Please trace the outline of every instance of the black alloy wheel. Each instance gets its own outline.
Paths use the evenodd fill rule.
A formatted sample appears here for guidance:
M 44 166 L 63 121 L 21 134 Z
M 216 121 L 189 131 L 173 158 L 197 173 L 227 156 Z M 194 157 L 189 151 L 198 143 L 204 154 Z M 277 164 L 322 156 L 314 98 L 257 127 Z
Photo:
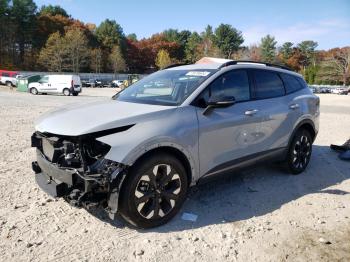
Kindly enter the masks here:
M 181 207 L 186 198 L 188 185 L 187 176 L 186 172 L 182 164 L 178 159 L 171 155 L 165 154 L 156 154 L 148 156 L 131 168 L 123 184 L 121 191 L 120 211 L 123 218 L 132 225 L 143 228 L 149 228 L 161 225 L 165 223 L 175 216 Z
M 141 177 L 135 190 L 134 200 L 138 211 L 141 216 L 147 219 L 152 219 L 164 217 L 166 215 L 174 208 L 176 201 L 181 190 L 181 182 L 180 177 L 176 170 L 167 164 L 158 164 L 151 169 Z
M 310 160 L 312 152 L 312 138 L 308 130 L 303 129 L 299 131 L 298 131 L 295 136 L 290 146 L 287 159 L 287 164 L 289 171 L 293 174 L 299 174 L 305 170 Z

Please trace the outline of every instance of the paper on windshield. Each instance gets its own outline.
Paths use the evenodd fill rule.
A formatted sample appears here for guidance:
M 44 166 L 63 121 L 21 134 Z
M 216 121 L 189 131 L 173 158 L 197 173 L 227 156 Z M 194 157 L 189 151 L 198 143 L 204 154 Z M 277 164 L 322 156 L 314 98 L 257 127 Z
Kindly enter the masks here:
M 210 72 L 206 71 L 188 71 L 190 72 L 186 73 L 186 76 L 206 76 L 210 74 Z

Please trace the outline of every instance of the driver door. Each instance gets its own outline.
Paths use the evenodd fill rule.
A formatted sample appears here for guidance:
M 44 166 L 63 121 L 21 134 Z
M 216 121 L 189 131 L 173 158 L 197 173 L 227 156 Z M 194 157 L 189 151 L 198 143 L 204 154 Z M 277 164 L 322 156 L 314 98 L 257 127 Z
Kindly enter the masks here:
M 42 92 L 50 92 L 49 77 L 50 76 L 43 76 L 39 81 L 39 90 L 37 91 Z
M 261 121 L 259 112 L 255 110 L 255 101 L 251 100 L 251 87 L 248 71 L 243 69 L 237 69 L 225 73 L 212 82 L 200 96 L 197 101 L 204 103 L 208 101 L 210 97 L 220 97 L 224 96 L 235 97 L 236 103 L 230 107 L 222 108 L 214 108 L 210 113 L 203 115 L 204 108 L 197 107 L 197 112 L 199 127 L 199 150 L 200 170 L 201 176 L 208 176 L 228 169 L 234 165 L 241 159 L 260 151 L 260 123 Z

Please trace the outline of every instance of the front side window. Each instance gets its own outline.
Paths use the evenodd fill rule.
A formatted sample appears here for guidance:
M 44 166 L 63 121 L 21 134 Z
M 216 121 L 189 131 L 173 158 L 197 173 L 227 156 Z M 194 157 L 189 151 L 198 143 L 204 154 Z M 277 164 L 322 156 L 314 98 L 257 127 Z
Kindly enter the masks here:
M 255 94 L 256 99 L 264 99 L 277 97 L 285 95 L 285 91 L 283 83 L 281 79 L 278 74 L 272 71 L 259 70 L 255 70 L 254 72 L 255 84 L 256 87 Z
M 208 102 L 209 98 L 214 97 L 234 97 L 236 102 L 246 101 L 250 100 L 250 90 L 248 74 L 245 70 L 235 70 L 224 74 L 220 76 L 212 82 L 200 96 L 200 103 L 204 105 Z
M 171 69 L 169 70 L 162 70 L 148 76 L 133 84 L 113 97 L 115 100 L 138 103 L 161 105 L 165 105 L 176 106 L 182 104 L 189 95 L 202 83 L 218 70 L 207 69 L 197 70 L 185 70 Z
M 47 76 L 43 76 L 40 80 L 39 82 L 42 83 L 48 83 L 49 79 L 49 77 Z

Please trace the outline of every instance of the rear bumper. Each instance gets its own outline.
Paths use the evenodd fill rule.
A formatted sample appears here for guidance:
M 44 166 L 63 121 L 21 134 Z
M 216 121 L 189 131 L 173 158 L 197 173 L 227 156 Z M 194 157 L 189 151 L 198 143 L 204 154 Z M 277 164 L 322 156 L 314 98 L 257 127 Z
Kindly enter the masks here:
M 75 87 L 70 89 L 72 90 L 70 91 L 77 93 L 81 93 L 82 92 L 82 88 L 80 87 Z

